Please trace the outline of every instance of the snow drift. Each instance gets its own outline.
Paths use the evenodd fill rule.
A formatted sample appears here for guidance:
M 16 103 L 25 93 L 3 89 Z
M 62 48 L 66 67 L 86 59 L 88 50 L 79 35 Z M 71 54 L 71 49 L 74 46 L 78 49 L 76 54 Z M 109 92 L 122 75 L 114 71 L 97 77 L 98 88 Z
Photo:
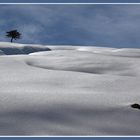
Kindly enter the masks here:
M 140 85 L 139 87 L 140 79 L 140 49 L 132 49 L 122 48 L 122 49 L 98 47 L 94 46 L 89 47 L 85 46 L 55 46 L 41 45 L 41 48 L 49 49 L 50 51 L 37 52 L 27 55 L 0 55 L 0 100 L 1 98 L 0 107 L 0 135 L 94 135 L 140 135 L 140 124 L 139 122 L 140 110 L 130 107 L 134 103 L 140 103 Z M 31 46 L 26 44 L 15 44 L 11 46 L 11 43 L 0 43 L 0 46 L 5 48 L 9 47 L 24 48 L 24 46 Z M 31 45 L 33 48 L 38 47 L 38 45 Z M 7 54 L 3 51 L 4 54 Z

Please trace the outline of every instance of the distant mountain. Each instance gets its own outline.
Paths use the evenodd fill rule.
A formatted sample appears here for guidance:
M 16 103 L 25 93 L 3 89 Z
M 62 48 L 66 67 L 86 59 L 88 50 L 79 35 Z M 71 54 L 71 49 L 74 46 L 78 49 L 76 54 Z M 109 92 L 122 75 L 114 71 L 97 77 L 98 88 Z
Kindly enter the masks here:
M 49 48 L 42 45 L 25 44 L 11 43 L 4 42 L 0 42 L 0 55 L 9 55 L 24 54 L 29 54 L 35 52 L 45 51 L 49 51 L 52 49 L 49 49 Z

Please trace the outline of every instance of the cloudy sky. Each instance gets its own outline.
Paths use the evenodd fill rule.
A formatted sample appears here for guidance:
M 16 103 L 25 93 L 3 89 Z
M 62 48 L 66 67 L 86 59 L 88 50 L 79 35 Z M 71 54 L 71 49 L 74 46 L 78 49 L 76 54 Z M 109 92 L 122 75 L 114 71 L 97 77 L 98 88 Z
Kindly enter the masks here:
M 112 47 L 140 47 L 140 5 L 80 5 L 70 5 L 65 5 L 0 5 L 0 41 L 9 41 L 9 39 L 5 37 L 5 32 L 14 29 L 18 29 L 22 34 L 22 39 L 16 42 L 25 43 L 51 44 L 62 45 L 66 44 L 69 45 L 92 45 Z

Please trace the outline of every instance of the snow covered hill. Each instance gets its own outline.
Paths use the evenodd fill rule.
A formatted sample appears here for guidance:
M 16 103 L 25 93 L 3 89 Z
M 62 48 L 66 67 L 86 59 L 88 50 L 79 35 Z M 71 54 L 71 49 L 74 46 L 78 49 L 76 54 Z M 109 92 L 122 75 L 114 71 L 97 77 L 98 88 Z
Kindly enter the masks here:
M 94 135 L 140 135 L 140 123 L 139 118 L 140 114 L 140 110 L 131 107 L 132 104 L 136 103 L 140 103 L 140 49 L 136 49 L 122 48 L 123 49 L 91 46 L 92 47 L 82 46 L 59 46 L 19 44 L 13 43 L 0 42 L 0 123 L 0 135 Z M 34 51 L 23 51 L 26 47 Z M 9 52 L 14 48 L 18 53 Z
M 50 51 L 50 49 L 44 46 L 40 45 L 23 44 L 12 43 L 2 42 L 0 44 L 0 55 L 14 55 L 23 54 L 27 54 L 35 52 L 44 51 Z

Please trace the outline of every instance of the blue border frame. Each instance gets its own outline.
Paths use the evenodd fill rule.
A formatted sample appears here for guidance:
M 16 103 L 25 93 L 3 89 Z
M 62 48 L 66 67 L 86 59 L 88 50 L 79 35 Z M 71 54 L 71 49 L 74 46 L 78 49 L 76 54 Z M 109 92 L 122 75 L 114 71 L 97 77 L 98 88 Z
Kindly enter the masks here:
M 140 0 L 0 0 L 0 3 L 140 3 Z
M 0 137 L 0 140 L 47 140 L 45 139 L 50 140 L 139 140 L 140 138 L 138 137 Z
M 3 3 L 140 3 L 140 0 L 0 0 L 0 4 Z M 39 136 L 35 137 L 20 137 L 16 136 L 18 137 L 0 137 L 0 140 L 41 140 L 39 139 L 44 140 L 48 139 L 51 140 L 76 140 L 74 139 L 79 140 L 88 140 L 86 139 L 91 140 L 139 140 L 140 138 L 140 137 L 93 137 L 95 136 L 91 137 L 37 137 Z

